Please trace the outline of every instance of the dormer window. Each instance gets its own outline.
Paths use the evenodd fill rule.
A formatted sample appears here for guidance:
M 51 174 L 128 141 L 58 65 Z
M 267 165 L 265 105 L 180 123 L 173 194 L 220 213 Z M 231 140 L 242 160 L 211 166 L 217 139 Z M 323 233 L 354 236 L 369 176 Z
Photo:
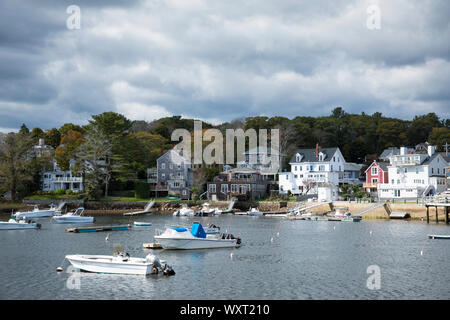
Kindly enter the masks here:
M 296 155 L 296 162 L 301 162 L 302 158 L 302 155 L 298 153 Z
M 324 153 L 320 152 L 319 155 L 319 161 L 325 161 L 323 160 L 327 157 L 326 156 Z

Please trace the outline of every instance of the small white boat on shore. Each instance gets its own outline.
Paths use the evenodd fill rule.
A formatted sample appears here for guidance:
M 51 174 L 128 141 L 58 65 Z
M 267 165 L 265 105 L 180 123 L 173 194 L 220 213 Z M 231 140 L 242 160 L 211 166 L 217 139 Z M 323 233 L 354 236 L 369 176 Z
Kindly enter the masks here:
M 17 230 L 34 229 L 38 229 L 42 226 L 38 223 L 37 223 L 27 220 L 22 219 L 18 221 L 14 219 L 9 219 L 9 221 L 5 222 L 4 221 L 0 222 L 0 230 Z
M 84 211 L 84 207 L 79 207 L 73 212 L 69 212 L 63 215 L 59 216 L 53 216 L 52 220 L 57 223 L 93 223 L 95 219 L 91 216 L 83 216 Z
M 247 211 L 247 215 L 254 216 L 261 216 L 264 214 L 256 208 L 251 208 L 251 210 L 249 211 Z
M 16 212 L 14 215 L 17 220 L 23 219 L 40 218 L 45 217 L 49 217 L 61 215 L 61 211 L 62 207 L 66 204 L 63 202 L 57 206 L 52 203 L 49 209 L 39 209 L 38 205 L 34 205 L 34 209 L 31 211 Z
M 176 216 L 194 216 L 195 213 L 194 210 L 191 209 L 186 206 L 188 205 L 183 205 L 181 209 L 175 211 L 173 215 Z
M 215 213 L 216 209 L 218 210 L 218 208 L 214 208 L 210 208 L 210 204 L 206 202 L 206 203 L 203 204 L 202 209 L 198 212 L 195 213 L 195 216 L 206 216 L 213 215 Z
M 207 234 L 200 223 L 194 222 L 191 229 L 185 228 L 175 228 L 177 227 L 168 228 L 162 232 L 157 229 L 157 235 L 154 236 L 156 242 L 160 243 L 163 249 L 196 249 L 219 248 L 231 248 L 240 246 L 241 242 L 241 238 L 236 238 L 231 234 Z
M 74 255 L 66 255 L 66 258 L 74 267 L 83 271 L 98 273 L 119 274 L 145 275 L 154 274 L 161 272 L 167 275 L 174 275 L 175 273 L 172 269 L 164 260 L 160 260 L 156 257 L 150 254 L 143 258 L 130 257 L 127 253 L 121 252 L 112 256 L 102 255 L 82 255 L 78 254 Z

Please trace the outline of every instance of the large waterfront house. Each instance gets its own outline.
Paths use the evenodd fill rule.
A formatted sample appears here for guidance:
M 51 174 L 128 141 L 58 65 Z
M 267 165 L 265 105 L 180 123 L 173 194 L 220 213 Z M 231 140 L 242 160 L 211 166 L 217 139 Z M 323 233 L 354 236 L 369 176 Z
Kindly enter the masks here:
M 41 190 L 46 191 L 53 191 L 61 189 L 64 190 L 70 190 L 74 192 L 81 192 L 84 190 L 83 179 L 82 175 L 75 175 L 71 170 L 63 171 L 59 168 L 55 159 L 53 159 L 53 170 L 49 171 L 42 172 L 41 177 Z M 74 160 L 70 160 L 70 167 L 74 167 Z
M 270 184 L 275 184 L 277 181 L 277 175 L 285 158 L 284 154 L 272 148 L 267 148 L 257 147 L 245 152 L 244 153 L 245 160 L 243 161 L 237 162 L 236 167 L 239 168 L 245 168 L 252 169 L 258 171 L 262 179 L 267 181 Z M 275 158 L 276 159 L 273 163 L 271 158 Z
M 74 192 L 82 192 L 84 189 L 83 181 L 83 177 L 72 172 L 72 170 L 62 171 L 59 167 L 56 160 L 53 157 L 52 162 L 52 169 L 41 173 L 41 180 L 40 182 L 42 191 L 70 190 Z M 45 140 L 40 138 L 38 144 L 33 147 L 33 151 L 36 157 L 41 157 L 45 155 L 52 156 L 54 151 L 52 147 L 45 144 Z M 75 164 L 75 162 L 72 158 L 69 163 L 71 169 Z
M 236 197 L 239 200 L 246 200 L 259 199 L 268 194 L 268 189 L 270 182 L 266 180 L 259 170 L 248 168 L 234 168 L 221 172 L 218 176 L 214 177 L 213 181 L 207 183 L 207 189 L 208 199 L 213 201 L 222 200 L 229 200 Z
M 378 199 L 415 199 L 436 194 L 445 190 L 445 169 L 448 165 L 448 163 L 442 154 L 434 152 L 436 147 L 429 145 L 426 153 L 415 152 L 410 151 L 405 147 L 401 147 L 398 155 L 394 154 L 389 157 L 388 174 L 388 183 L 378 184 Z
M 191 165 L 191 160 L 182 155 L 181 150 L 172 149 L 167 152 L 157 159 L 156 178 L 156 185 L 154 190 L 162 195 L 166 193 L 169 195 L 177 195 L 183 198 L 189 198 L 187 196 L 193 186 L 193 173 Z M 150 169 L 148 179 L 152 179 L 154 182 L 155 174 L 154 170 Z
M 298 149 L 292 157 L 289 163 L 291 167 L 291 172 L 279 172 L 279 193 L 284 194 L 289 193 L 298 195 L 305 194 L 317 194 L 318 190 L 317 188 L 319 183 L 330 183 L 336 186 L 343 184 L 360 184 L 359 180 L 361 165 L 347 163 L 338 147 L 330 148 L 322 148 L 317 144 L 315 149 Z

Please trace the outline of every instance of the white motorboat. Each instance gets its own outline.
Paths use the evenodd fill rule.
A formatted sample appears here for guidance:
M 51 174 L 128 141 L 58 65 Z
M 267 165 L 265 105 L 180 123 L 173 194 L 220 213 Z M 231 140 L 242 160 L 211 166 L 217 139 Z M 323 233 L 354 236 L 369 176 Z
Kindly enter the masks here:
M 18 221 L 14 219 L 9 219 L 9 221 L 5 222 L 4 221 L 0 222 L 0 230 L 17 230 L 34 229 L 38 229 L 42 226 L 38 223 L 37 223 L 27 220 L 22 219 Z
M 337 218 L 350 218 L 352 217 L 351 213 L 346 209 L 348 208 L 342 207 L 337 207 L 336 209 L 335 207 L 335 212 L 334 217 Z
M 214 214 L 216 209 L 218 210 L 218 208 L 210 208 L 210 204 L 206 202 L 206 203 L 203 204 L 202 209 L 198 212 L 194 214 L 197 216 L 208 216 Z
M 164 260 L 160 260 L 156 257 L 150 254 L 143 258 L 131 257 L 126 253 L 121 252 L 112 256 L 102 255 L 82 255 L 78 254 L 74 255 L 66 255 L 66 259 L 76 268 L 85 271 L 98 273 L 121 274 L 147 275 L 162 272 L 167 275 L 174 275 L 175 273 L 170 266 L 168 266 Z
M 231 248 L 240 246 L 241 242 L 241 238 L 236 238 L 231 234 L 207 234 L 200 223 L 194 222 L 191 229 L 185 228 L 167 228 L 165 231 L 161 232 L 157 229 L 157 235 L 155 235 L 155 241 L 161 244 L 162 248 L 167 249 L 196 249 L 219 248 Z
M 256 208 L 253 208 L 249 211 L 247 211 L 247 215 L 256 216 L 261 216 L 264 214 Z
M 17 220 L 24 219 L 36 218 L 49 217 L 61 215 L 61 210 L 65 203 L 64 202 L 57 206 L 52 203 L 49 209 L 39 209 L 38 205 L 34 205 L 34 207 L 33 211 L 26 211 L 22 212 L 20 211 L 15 213 L 15 217 Z
M 69 212 L 63 215 L 59 216 L 53 216 L 52 220 L 57 223 L 93 223 L 95 219 L 91 216 L 83 216 L 84 211 L 84 207 L 79 207 L 73 212 Z
M 180 209 L 175 211 L 173 215 L 176 216 L 194 216 L 195 213 L 194 210 L 193 210 L 189 208 L 185 205 L 182 205 L 184 206 Z

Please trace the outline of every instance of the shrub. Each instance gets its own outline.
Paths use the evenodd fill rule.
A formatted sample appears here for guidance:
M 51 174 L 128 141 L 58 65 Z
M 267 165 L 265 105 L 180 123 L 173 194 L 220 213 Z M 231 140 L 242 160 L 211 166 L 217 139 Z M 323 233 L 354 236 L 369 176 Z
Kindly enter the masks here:
M 58 189 L 54 191 L 54 195 L 61 195 L 65 194 L 65 190 L 63 189 Z
M 73 194 L 73 191 L 69 189 L 68 188 L 65 192 L 66 195 L 70 195 Z

